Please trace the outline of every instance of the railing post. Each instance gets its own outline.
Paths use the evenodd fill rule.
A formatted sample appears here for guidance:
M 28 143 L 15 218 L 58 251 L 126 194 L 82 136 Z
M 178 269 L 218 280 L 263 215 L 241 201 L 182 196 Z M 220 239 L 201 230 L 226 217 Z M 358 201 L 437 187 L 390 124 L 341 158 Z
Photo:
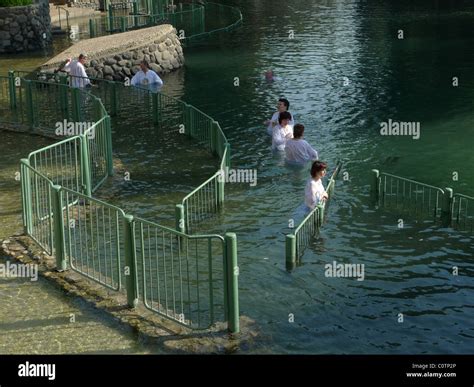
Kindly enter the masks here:
M 231 164 L 231 157 L 230 153 L 231 153 L 230 145 L 229 143 L 225 143 L 226 157 L 225 164 L 227 168 L 230 168 Z
M 67 78 L 68 78 L 66 74 L 60 74 L 59 77 L 59 82 L 60 100 L 61 108 L 65 114 L 64 113 L 64 118 L 69 119 L 68 114 L 68 93 Z
M 317 206 L 318 210 L 318 219 L 319 227 L 321 227 L 324 221 L 324 219 L 325 213 L 324 215 L 325 210 L 325 206 L 324 204 L 320 204 Z
M 239 333 L 240 329 L 239 318 L 239 305 L 238 282 L 239 270 L 237 256 L 237 238 L 235 233 L 225 233 L 225 240 L 226 252 L 225 256 L 226 264 L 225 286 L 227 289 L 227 295 L 228 299 L 227 306 L 227 312 L 228 330 L 232 333 Z
M 113 32 L 114 28 L 113 17 L 113 13 L 112 4 L 108 4 L 108 13 L 109 31 L 112 32 Z
M 80 99 L 80 95 L 81 91 L 77 88 L 71 88 L 72 102 L 72 117 L 74 122 L 80 122 L 81 120 L 81 113 L 80 104 L 81 106 Z
M 15 76 L 14 71 L 10 70 L 8 73 L 9 81 L 9 90 L 10 108 L 12 109 L 16 108 L 16 87 Z
M 25 234 L 30 235 L 32 231 L 32 214 L 31 191 L 31 187 L 30 170 L 26 167 L 31 165 L 28 159 L 21 159 L 21 175 L 20 173 L 21 185 L 22 200 L 23 208 L 23 225 Z
M 105 128 L 106 144 L 106 148 L 107 168 L 107 172 L 108 176 L 113 176 L 114 172 L 113 161 L 113 154 L 111 126 L 111 120 L 110 116 L 106 115 L 104 119 Z
M 127 21 L 126 17 L 122 16 L 121 19 L 121 30 L 122 32 L 126 32 L 127 30 Z
M 125 268 L 126 283 L 127 303 L 130 308 L 135 308 L 138 303 L 138 293 L 137 280 L 135 246 L 135 240 L 134 235 L 135 224 L 131 215 L 124 215 L 124 242 Z
M 27 117 L 29 125 L 31 129 L 34 127 L 35 121 L 35 116 L 33 100 L 32 88 L 31 81 L 27 80 L 25 80 L 26 86 L 26 99 Z
M 159 122 L 159 105 L 158 100 L 159 96 L 158 93 L 152 93 L 152 111 L 153 123 L 156 124 Z
M 64 224 L 63 211 L 62 213 L 63 205 L 61 187 L 62 186 L 56 185 L 51 186 L 52 198 L 53 219 L 54 241 L 54 252 L 56 259 L 56 271 L 63 271 L 67 269 L 65 249 Z
M 83 186 L 84 194 L 90 197 L 92 192 L 91 173 L 90 166 L 89 153 L 87 136 L 83 134 L 81 136 L 80 134 L 81 154 L 82 178 L 83 180 L 82 182 Z
M 118 111 L 118 105 L 117 90 L 116 88 L 117 86 L 115 82 L 112 82 L 111 85 L 112 85 L 111 90 L 112 93 L 111 98 L 111 116 L 116 116 Z
M 213 155 L 215 155 L 217 152 L 217 127 L 218 123 L 216 121 L 212 121 L 211 126 L 210 145 L 210 149 Z
M 94 19 L 89 19 L 89 32 L 90 38 L 95 38 L 95 30 Z
M 181 204 L 177 204 L 175 208 L 175 215 L 176 229 L 177 231 L 182 233 L 186 233 L 185 214 L 184 206 Z
M 296 236 L 292 234 L 287 234 L 286 237 L 285 241 L 286 245 L 286 269 L 289 271 L 293 270 L 296 265 Z
M 378 201 L 380 195 L 379 188 L 380 188 L 379 183 L 379 178 L 380 174 L 379 170 L 375 169 L 372 169 L 371 186 L 371 194 L 372 198 L 375 202 Z
M 222 207 L 225 200 L 225 182 L 226 172 L 228 171 L 220 169 L 222 170 L 219 171 L 219 175 L 217 178 L 217 203 L 219 208 L 221 208 Z
M 441 217 L 442 223 L 444 227 L 448 227 L 451 225 L 452 217 L 452 207 L 453 197 L 454 193 L 452 188 L 448 187 L 444 189 L 444 194 L 441 213 Z

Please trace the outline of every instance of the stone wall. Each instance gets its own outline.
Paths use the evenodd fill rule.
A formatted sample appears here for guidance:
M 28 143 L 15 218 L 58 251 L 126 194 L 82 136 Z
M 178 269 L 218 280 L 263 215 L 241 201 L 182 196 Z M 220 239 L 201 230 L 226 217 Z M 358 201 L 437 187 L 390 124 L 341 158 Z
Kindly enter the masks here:
M 11 53 L 29 51 L 45 48 L 52 43 L 51 24 L 49 10 L 49 5 L 47 0 L 38 0 L 33 4 L 28 6 L 10 7 L 0 7 L 0 53 Z
M 167 73 L 184 65 L 184 59 L 183 50 L 175 29 L 170 25 L 162 25 L 154 27 L 96 38 L 79 42 L 46 63 L 42 66 L 42 70 L 47 72 L 58 69 L 66 58 L 77 58 L 80 53 L 84 53 L 89 57 L 86 66 L 86 72 L 90 77 L 121 81 L 126 78 L 130 78 L 139 71 L 139 64 L 145 58 L 150 64 L 150 68 L 160 74 Z

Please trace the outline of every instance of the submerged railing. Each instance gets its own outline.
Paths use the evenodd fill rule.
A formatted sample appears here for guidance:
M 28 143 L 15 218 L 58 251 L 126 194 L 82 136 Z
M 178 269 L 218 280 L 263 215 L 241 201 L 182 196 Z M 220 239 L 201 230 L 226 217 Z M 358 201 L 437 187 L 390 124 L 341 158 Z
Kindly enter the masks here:
M 295 228 L 294 232 L 286 235 L 285 243 L 286 255 L 286 266 L 288 270 L 292 270 L 296 266 L 297 262 L 303 254 L 306 247 L 310 244 L 314 237 L 318 235 L 325 220 L 326 213 L 334 194 L 335 184 L 338 175 L 342 167 L 342 163 L 338 163 L 329 180 L 325 189 L 328 194 L 328 199 L 322 202 L 309 212 L 300 224 Z
M 57 134 L 58 124 L 81 124 L 85 120 L 91 123 L 83 132 L 33 152 L 27 158 L 21 160 L 21 182 L 24 231 L 49 254 L 55 256 L 58 270 L 70 269 L 112 290 L 126 290 L 128 306 L 133 307 L 141 300 L 149 310 L 192 329 L 206 329 L 217 321 L 227 320 L 229 331 L 239 332 L 237 244 L 235 234 L 217 235 L 191 235 L 126 214 L 122 209 L 99 200 L 91 196 L 113 172 L 110 118 L 101 99 L 87 91 L 71 88 L 61 81 L 57 83 L 22 79 L 11 72 L 9 77 L 0 77 L 0 110 L 12 112 L 0 118 L 8 123 L 14 122 L 32 133 Z M 170 105 L 166 101 L 183 107 L 182 115 L 187 126 L 186 133 L 209 145 L 211 151 L 228 161 L 225 137 L 217 123 L 203 125 L 199 118 L 200 111 L 181 101 L 153 92 L 150 99 L 150 110 L 154 123 L 165 118 L 156 111 Z M 107 91 L 116 92 L 119 85 L 103 82 Z M 109 95 L 108 103 L 116 108 L 119 98 Z
M 453 189 L 448 187 L 444 188 L 437 187 L 413 180 L 383 172 L 373 169 L 372 176 L 371 193 L 374 201 L 380 205 L 388 208 L 407 212 L 412 216 L 421 218 L 427 216 L 435 221 L 440 221 L 444 227 L 450 226 L 461 231 L 468 231 L 472 232 L 474 229 L 474 198 L 458 193 L 454 193 Z

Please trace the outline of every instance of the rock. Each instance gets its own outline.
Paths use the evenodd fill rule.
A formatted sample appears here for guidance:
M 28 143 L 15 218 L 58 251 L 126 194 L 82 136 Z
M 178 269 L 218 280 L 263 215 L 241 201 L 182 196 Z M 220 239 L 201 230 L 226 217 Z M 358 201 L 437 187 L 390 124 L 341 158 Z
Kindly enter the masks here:
M 105 74 L 104 79 L 109 80 L 111 80 L 112 82 L 113 78 L 112 75 L 106 75 Z
M 117 73 L 121 71 L 122 69 L 122 67 L 116 64 L 112 65 L 112 67 L 114 71 L 114 73 Z
M 96 60 L 91 60 L 90 62 L 90 66 L 92 67 L 96 67 L 98 65 L 98 61 Z
M 162 71 L 162 68 L 158 65 L 155 63 L 151 63 L 150 66 L 151 70 L 156 71 L 154 72 L 158 73 Z
M 14 40 L 19 42 L 23 42 L 24 38 L 23 38 L 22 34 L 17 34 L 14 39 Z
M 163 61 L 168 61 L 172 59 L 172 57 L 170 53 L 168 52 L 170 51 L 165 51 L 162 53 L 162 57 Z
M 128 63 L 128 61 L 126 60 L 122 60 L 118 62 L 118 65 L 122 67 L 125 67 Z
M 105 66 L 104 67 L 103 72 L 107 79 L 107 76 L 111 76 L 114 72 L 112 68 L 113 67 L 111 67 L 107 65 Z
M 106 58 L 104 62 L 105 64 L 110 66 L 116 64 L 117 62 L 114 58 L 108 57 L 110 58 Z
M 172 62 L 170 62 L 174 69 L 179 68 L 180 66 L 180 65 L 177 59 L 175 58 L 174 58 L 170 61 Z
M 122 54 L 123 59 L 127 60 L 131 60 L 132 58 L 132 53 L 130 52 L 126 52 Z
M 131 76 L 131 72 L 130 68 L 126 67 L 125 66 L 122 70 L 122 72 L 125 76 L 129 77 Z
M 155 60 L 158 64 L 159 63 L 163 60 L 163 57 L 162 52 L 158 51 L 157 50 L 154 54 L 155 58 Z

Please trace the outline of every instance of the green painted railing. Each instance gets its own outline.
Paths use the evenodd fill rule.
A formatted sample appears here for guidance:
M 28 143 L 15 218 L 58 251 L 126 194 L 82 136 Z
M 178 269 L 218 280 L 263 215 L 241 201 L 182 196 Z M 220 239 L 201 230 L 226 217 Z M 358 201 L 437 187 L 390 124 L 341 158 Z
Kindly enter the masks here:
M 89 34 L 91 38 L 105 35 L 154 26 L 167 23 L 172 25 L 176 28 L 178 35 L 184 44 L 187 45 L 202 41 L 220 33 L 232 31 L 242 25 L 243 19 L 242 14 L 238 8 L 231 6 L 209 2 L 205 2 L 204 6 L 200 4 L 178 4 L 175 8 L 159 7 L 138 8 L 137 6 L 133 6 L 133 13 L 128 15 L 115 15 L 114 9 L 109 9 L 106 17 L 89 19 Z
M 329 180 L 325 189 L 328 194 L 328 199 L 324 201 L 313 209 L 294 230 L 294 232 L 286 235 L 285 245 L 286 265 L 287 269 L 291 270 L 296 266 L 297 262 L 303 254 L 305 249 L 311 242 L 315 236 L 319 234 L 321 227 L 324 222 L 328 207 L 334 194 L 335 185 L 337 177 L 342 167 L 342 163 L 338 163 Z
M 435 220 L 440 220 L 444 227 L 450 226 L 461 231 L 468 231 L 472 232 L 474 228 L 474 198 L 461 194 L 455 193 L 451 187 L 442 188 L 387 173 L 374 169 L 372 173 L 371 194 L 373 199 L 378 205 L 397 210 L 406 212 L 413 216 L 420 218 L 427 216 Z
M 119 208 L 90 196 L 113 172 L 110 118 L 100 98 L 86 91 L 68 87 L 63 78 L 56 82 L 21 79 L 19 86 L 15 82 L 15 73 L 11 72 L 9 77 L 0 77 L 0 85 L 7 83 L 9 91 L 0 95 L 1 110 L 11 110 L 16 123 L 32 133 L 55 134 L 56 124 L 69 120 L 76 124 L 89 119 L 92 124 L 83 134 L 70 137 L 31 153 L 28 158 L 21 160 L 21 183 L 24 231 L 49 254 L 55 255 L 57 270 L 71 269 L 110 289 L 118 291 L 125 288 L 129 307 L 135 307 L 140 299 L 148 309 L 192 329 L 205 329 L 217 321 L 227 320 L 230 332 L 239 332 L 237 244 L 235 235 L 189 235 L 127 214 Z M 154 121 L 159 122 L 163 118 L 157 109 L 164 109 L 172 103 L 185 109 L 179 113 L 183 119 L 188 116 L 189 134 L 205 143 L 206 134 L 192 107 L 179 100 L 147 91 L 150 97 L 150 111 Z M 225 144 L 225 139 L 210 135 L 210 148 L 227 161 Z M 103 82 L 105 89 L 112 93 L 117 92 L 119 85 Z M 111 106 L 117 105 L 116 96 L 108 96 Z
M 474 230 L 474 198 L 466 195 L 456 193 L 453 196 L 451 210 L 453 227 L 462 230 L 468 231 L 472 233 Z

